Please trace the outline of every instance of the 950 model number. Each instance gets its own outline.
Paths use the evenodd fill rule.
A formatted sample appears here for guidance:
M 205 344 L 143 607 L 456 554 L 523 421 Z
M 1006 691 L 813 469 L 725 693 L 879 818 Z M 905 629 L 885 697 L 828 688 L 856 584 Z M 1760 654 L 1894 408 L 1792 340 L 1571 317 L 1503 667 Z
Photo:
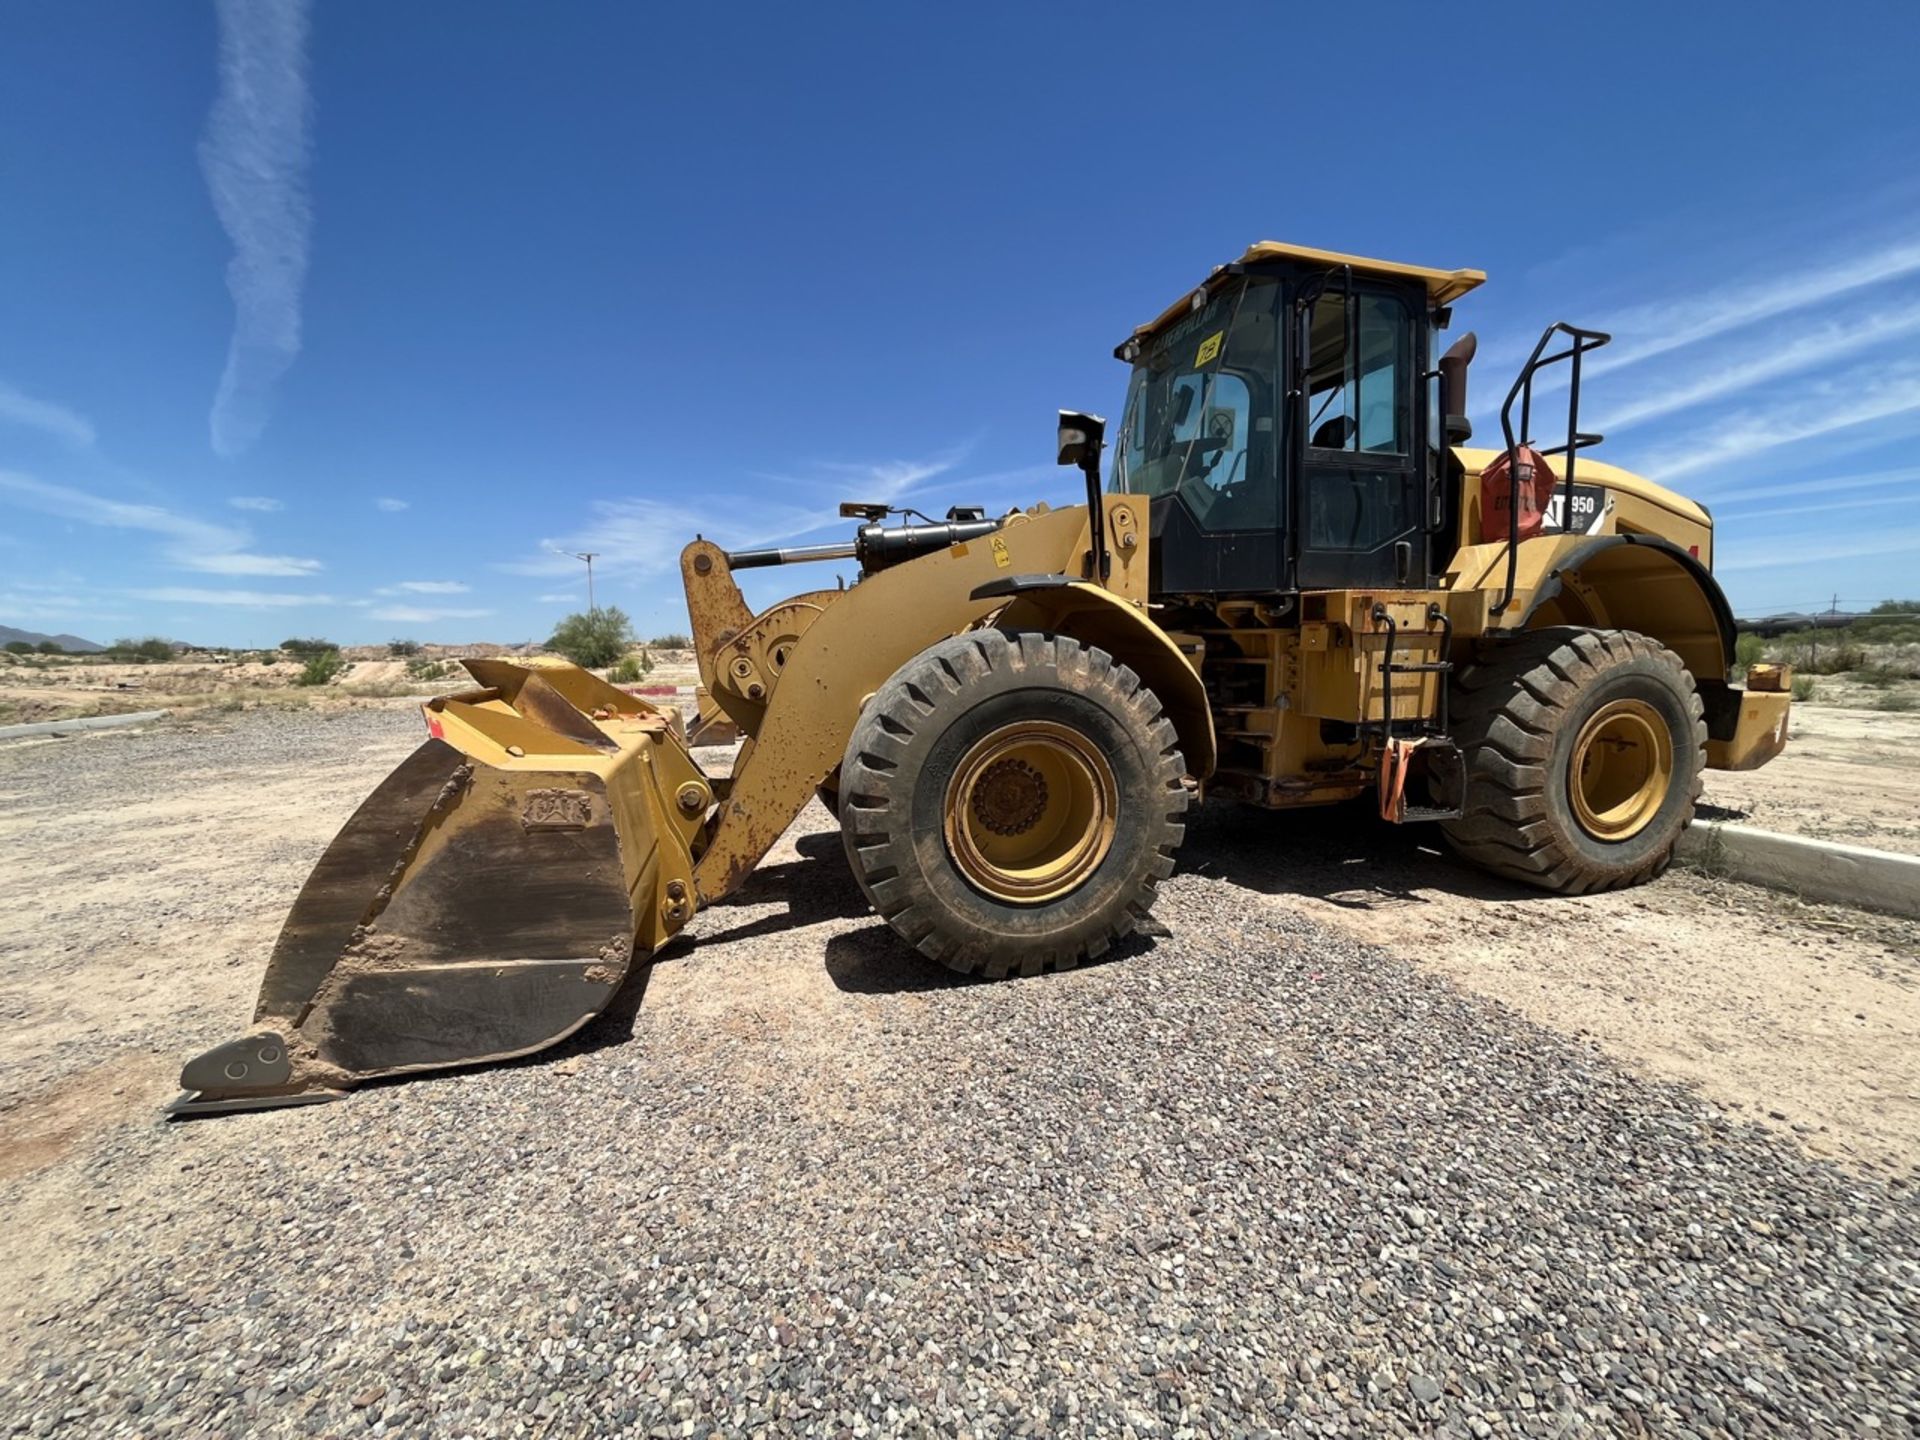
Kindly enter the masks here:
M 1592 532 L 1598 525 L 1605 511 L 1606 493 L 1604 487 L 1576 484 L 1572 487 L 1571 524 L 1567 516 L 1567 488 L 1563 484 L 1554 490 L 1548 504 L 1545 528 L 1566 533 L 1584 534 Z

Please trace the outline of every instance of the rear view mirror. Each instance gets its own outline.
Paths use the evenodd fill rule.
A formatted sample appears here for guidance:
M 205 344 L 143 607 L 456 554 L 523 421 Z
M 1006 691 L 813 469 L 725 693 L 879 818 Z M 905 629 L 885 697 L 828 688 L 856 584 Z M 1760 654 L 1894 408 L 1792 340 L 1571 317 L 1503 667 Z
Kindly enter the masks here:
M 1097 472 L 1104 439 L 1104 420 L 1100 417 L 1080 412 L 1060 411 L 1059 415 L 1057 463 L 1063 466 L 1070 465 Z

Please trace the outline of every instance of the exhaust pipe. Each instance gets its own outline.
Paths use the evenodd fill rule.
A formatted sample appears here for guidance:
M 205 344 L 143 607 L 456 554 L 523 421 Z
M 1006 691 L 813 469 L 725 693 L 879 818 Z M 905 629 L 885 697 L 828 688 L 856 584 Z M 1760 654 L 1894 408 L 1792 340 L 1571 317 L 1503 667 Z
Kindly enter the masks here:
M 1467 386 L 1468 368 L 1477 350 L 1477 338 L 1473 332 L 1468 332 L 1452 345 L 1440 359 L 1442 427 L 1446 443 L 1450 445 L 1462 445 L 1472 438 L 1472 427 L 1467 415 Z

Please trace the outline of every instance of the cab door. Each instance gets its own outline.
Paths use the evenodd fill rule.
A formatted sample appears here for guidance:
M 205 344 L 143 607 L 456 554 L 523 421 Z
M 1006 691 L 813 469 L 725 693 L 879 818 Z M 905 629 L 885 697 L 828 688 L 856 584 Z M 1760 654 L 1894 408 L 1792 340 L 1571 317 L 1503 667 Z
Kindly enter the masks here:
M 1426 489 L 1417 431 L 1418 361 L 1414 310 L 1402 293 L 1349 283 L 1325 290 L 1309 303 L 1310 319 L 1294 329 L 1299 356 L 1292 525 L 1297 589 L 1389 588 L 1424 584 L 1428 575 Z

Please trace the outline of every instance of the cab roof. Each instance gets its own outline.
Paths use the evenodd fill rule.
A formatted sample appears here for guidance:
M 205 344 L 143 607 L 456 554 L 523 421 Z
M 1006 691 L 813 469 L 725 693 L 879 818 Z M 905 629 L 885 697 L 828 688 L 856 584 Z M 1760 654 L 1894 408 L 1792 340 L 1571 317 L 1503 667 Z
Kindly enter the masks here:
M 1273 241 L 1254 242 L 1233 264 L 1247 265 L 1265 261 L 1289 260 L 1326 268 L 1350 266 L 1355 273 L 1400 280 L 1416 279 L 1424 282 L 1431 305 L 1447 305 L 1485 282 L 1485 272 L 1472 269 L 1441 270 Z M 1135 328 L 1129 342 L 1141 342 L 1193 307 L 1194 292 L 1188 292 L 1149 323 Z M 1218 265 L 1199 289 L 1203 294 L 1207 284 L 1228 267 Z

